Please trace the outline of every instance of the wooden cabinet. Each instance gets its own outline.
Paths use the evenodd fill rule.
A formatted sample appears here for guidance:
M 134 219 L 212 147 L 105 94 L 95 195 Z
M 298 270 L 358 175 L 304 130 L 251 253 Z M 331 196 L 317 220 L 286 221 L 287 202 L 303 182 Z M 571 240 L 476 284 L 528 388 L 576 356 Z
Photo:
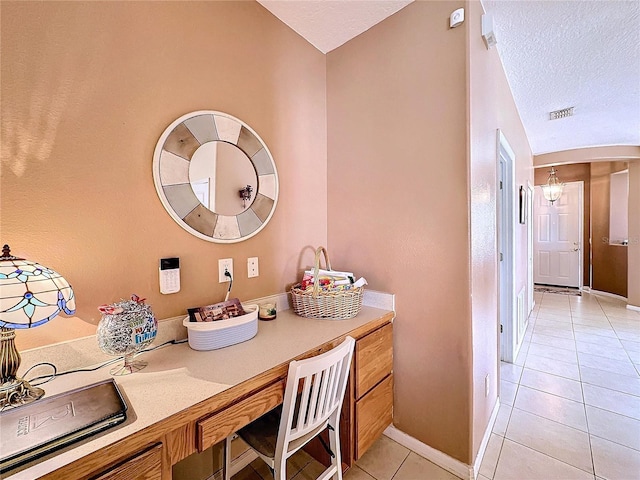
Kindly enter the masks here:
M 92 480 L 162 480 L 162 444 L 157 444 L 143 452 L 136 455 L 128 459 L 105 472 L 92 478 Z
M 360 459 L 366 451 L 392 422 L 393 406 L 393 377 L 392 373 L 393 363 L 392 323 L 389 323 L 358 340 L 356 344 L 354 372 L 355 380 L 355 402 L 353 426 L 354 430 L 354 460 Z
M 385 429 L 392 423 L 393 405 L 393 342 L 392 338 L 393 326 L 390 322 L 357 338 L 352 365 L 351 374 L 342 408 L 340 422 L 341 449 L 343 468 L 351 467 L 382 434 Z M 330 462 L 328 455 L 318 440 L 314 440 L 304 449 L 320 462 L 328 466 Z M 324 438 L 329 441 L 325 431 Z
M 393 388 L 393 377 L 390 373 L 380 383 L 364 396 L 356 402 L 355 411 L 355 459 L 359 459 L 380 436 L 383 432 L 392 422 Z

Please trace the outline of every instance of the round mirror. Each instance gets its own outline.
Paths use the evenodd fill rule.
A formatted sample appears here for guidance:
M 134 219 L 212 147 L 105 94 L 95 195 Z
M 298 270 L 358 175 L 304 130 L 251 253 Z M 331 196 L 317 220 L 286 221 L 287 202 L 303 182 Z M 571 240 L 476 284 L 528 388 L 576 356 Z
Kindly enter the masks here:
M 239 193 L 249 186 L 248 192 L 255 192 L 257 187 L 257 175 L 252 162 L 241 149 L 230 143 L 219 141 L 213 141 L 202 144 L 193 154 L 189 167 L 189 180 L 193 191 L 202 205 L 219 215 L 235 216 L 245 211 L 251 205 L 252 195 L 248 193 L 244 196 Z
M 271 154 L 262 140 L 248 125 L 233 116 L 215 111 L 199 111 L 184 115 L 172 123 L 162 134 L 156 146 L 153 162 L 154 180 L 157 192 L 165 208 L 181 227 L 200 238 L 208 241 L 224 243 L 237 242 L 251 237 L 265 227 L 275 210 L 278 194 L 278 181 L 276 168 Z

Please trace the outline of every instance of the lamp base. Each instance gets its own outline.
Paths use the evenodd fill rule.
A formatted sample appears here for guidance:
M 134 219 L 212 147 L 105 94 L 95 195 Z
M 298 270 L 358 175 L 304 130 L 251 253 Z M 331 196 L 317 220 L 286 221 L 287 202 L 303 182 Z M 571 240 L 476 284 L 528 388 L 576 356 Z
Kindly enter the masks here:
M 13 407 L 29 403 L 42 397 L 45 393 L 43 389 L 32 386 L 24 379 L 15 378 L 3 383 L 0 387 L 0 410 L 1 410 L 9 406 Z

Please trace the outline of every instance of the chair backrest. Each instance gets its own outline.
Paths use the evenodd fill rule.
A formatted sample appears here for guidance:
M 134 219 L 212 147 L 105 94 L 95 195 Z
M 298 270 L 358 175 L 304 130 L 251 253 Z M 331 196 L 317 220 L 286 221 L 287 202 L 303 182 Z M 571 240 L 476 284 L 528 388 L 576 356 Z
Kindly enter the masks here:
M 323 354 L 299 361 L 294 361 L 290 363 L 284 397 L 282 415 L 278 435 L 276 450 L 287 451 L 290 443 L 306 435 L 318 433 L 318 429 L 324 429 L 331 415 L 338 419 L 346 388 L 355 342 L 353 338 L 347 337 L 340 345 Z

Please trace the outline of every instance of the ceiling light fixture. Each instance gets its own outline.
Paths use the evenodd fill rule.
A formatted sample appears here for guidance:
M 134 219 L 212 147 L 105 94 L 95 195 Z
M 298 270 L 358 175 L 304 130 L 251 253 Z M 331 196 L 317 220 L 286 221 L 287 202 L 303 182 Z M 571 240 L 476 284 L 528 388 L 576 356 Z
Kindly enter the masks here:
M 561 197 L 564 185 L 564 183 L 560 182 L 556 175 L 556 171 L 552 165 L 550 172 L 547 183 L 541 186 L 543 192 L 544 198 L 553 204 L 556 201 Z

